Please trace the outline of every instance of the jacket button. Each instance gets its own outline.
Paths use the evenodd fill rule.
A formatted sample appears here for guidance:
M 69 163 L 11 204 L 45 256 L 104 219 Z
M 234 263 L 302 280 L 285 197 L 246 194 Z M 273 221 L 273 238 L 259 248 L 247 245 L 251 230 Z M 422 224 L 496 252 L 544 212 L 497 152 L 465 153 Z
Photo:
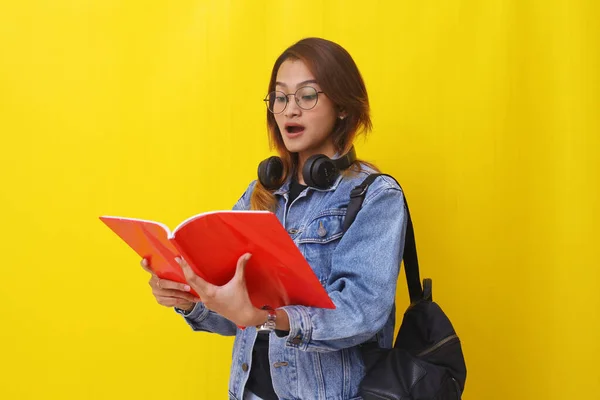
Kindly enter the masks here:
M 324 226 L 322 221 L 319 222 L 319 227 L 317 231 L 317 234 L 322 238 L 326 236 L 327 235 L 327 231 Z
M 297 335 L 299 336 L 297 336 L 292 339 L 292 343 L 296 345 L 299 345 L 300 344 L 302 340 L 301 336 Z
M 243 371 L 246 372 L 248 371 L 248 365 L 247 363 L 243 363 L 242 366 L 241 365 Z
M 288 231 L 289 234 L 294 234 L 298 233 L 298 229 L 292 228 L 291 227 Z

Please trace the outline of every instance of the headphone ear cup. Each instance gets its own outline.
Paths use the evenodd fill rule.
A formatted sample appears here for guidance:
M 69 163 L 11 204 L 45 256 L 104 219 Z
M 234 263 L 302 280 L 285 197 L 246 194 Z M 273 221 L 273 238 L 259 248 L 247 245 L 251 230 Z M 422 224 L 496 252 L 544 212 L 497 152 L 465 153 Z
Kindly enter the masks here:
M 333 161 L 324 155 L 313 155 L 305 163 L 303 169 L 303 177 L 306 184 L 312 187 L 323 189 L 329 188 L 334 182 L 337 177 L 338 171 Z
M 258 169 L 258 178 L 262 186 L 269 190 L 272 190 L 278 188 L 283 174 L 283 164 L 280 158 L 276 156 L 272 156 L 264 160 L 259 164 Z

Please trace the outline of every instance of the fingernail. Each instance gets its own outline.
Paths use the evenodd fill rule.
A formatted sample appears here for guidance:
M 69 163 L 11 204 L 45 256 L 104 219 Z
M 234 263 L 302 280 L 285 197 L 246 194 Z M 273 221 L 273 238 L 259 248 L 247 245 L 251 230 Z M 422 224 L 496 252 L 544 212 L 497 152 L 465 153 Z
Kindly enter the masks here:
M 184 287 L 184 291 L 190 291 L 190 286 L 189 285 L 185 285 Z
M 179 257 L 175 257 L 175 260 L 179 265 L 181 260 Z
M 248 261 L 252 256 L 252 254 L 248 253 L 246 255 L 246 261 Z

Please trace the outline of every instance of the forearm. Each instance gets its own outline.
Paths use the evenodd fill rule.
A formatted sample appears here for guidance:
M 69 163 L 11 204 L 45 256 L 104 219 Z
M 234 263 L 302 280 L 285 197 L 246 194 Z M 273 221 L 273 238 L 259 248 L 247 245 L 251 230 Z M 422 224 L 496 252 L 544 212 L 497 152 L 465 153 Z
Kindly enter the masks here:
M 394 294 L 374 297 L 363 296 L 363 301 L 352 300 L 362 297 L 349 293 L 336 293 L 331 296 L 336 306 L 334 310 L 300 306 L 287 306 L 282 309 L 289 316 L 287 320 L 288 340 L 289 345 L 304 351 L 316 351 L 321 352 L 334 351 L 355 346 L 365 342 L 373 337 L 383 328 L 394 309 Z M 388 293 L 393 293 L 394 290 L 385 288 Z

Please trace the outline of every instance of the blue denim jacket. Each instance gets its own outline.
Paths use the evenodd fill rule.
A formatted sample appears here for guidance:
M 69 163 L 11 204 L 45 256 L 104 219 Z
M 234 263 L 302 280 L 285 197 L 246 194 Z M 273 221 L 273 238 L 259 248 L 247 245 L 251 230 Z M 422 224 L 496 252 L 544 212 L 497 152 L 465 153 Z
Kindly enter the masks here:
M 343 234 L 342 225 L 349 199 L 350 191 L 372 172 L 364 166 L 364 171 L 348 176 L 340 176 L 331 188 L 323 190 L 308 187 L 293 201 L 288 210 L 289 181 L 275 192 L 278 203 L 277 216 L 305 257 L 336 306 L 336 309 L 322 309 L 295 305 L 282 307 L 289 316 L 290 330 L 286 337 L 270 334 L 269 358 L 274 389 L 280 399 L 343 400 L 360 399 L 358 392 L 360 382 L 364 374 L 364 365 L 358 344 L 376 339 L 381 347 L 391 348 L 393 339 L 395 319 L 395 293 L 406 229 L 406 218 L 403 193 L 395 181 L 385 176 L 379 176 L 369 188 L 362 207 L 351 227 Z M 185 319 L 194 330 L 235 336 L 229 385 L 229 395 L 231 399 L 241 400 L 251 366 L 253 346 L 257 333 L 255 328 L 238 329 L 234 324 L 198 303 Z M 233 209 L 249 209 L 251 195 L 255 182 L 253 181 Z

